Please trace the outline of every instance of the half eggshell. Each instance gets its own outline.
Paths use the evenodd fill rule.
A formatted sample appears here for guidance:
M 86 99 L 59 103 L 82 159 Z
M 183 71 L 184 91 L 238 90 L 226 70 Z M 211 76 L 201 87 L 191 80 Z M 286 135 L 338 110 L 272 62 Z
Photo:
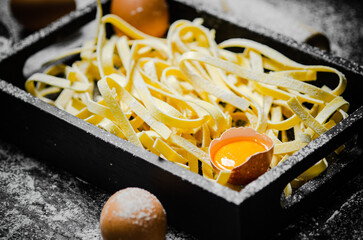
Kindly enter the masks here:
M 270 165 L 272 159 L 273 153 L 274 144 L 272 140 L 267 135 L 258 133 L 257 131 L 251 128 L 245 127 L 241 127 L 239 128 L 232 128 L 223 133 L 220 138 L 214 139 L 211 143 L 209 149 L 210 161 L 214 168 L 218 170 L 226 170 L 218 168 L 214 161 L 214 157 L 217 151 L 223 146 L 229 143 L 236 141 L 247 140 L 252 141 L 256 141 L 266 146 L 266 151 L 256 153 L 252 155 L 244 162 L 238 166 L 234 167 L 232 170 L 228 183 L 235 185 L 245 185 L 249 183 L 254 180 L 267 171 Z

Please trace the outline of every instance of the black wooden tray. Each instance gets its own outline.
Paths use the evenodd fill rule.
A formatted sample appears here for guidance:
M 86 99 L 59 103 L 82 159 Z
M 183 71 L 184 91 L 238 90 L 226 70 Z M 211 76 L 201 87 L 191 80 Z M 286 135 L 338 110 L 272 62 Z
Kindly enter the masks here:
M 171 21 L 182 18 L 191 19 L 198 17 L 205 18 L 205 26 L 217 29 L 217 42 L 232 37 L 248 38 L 268 45 L 300 63 L 329 65 L 342 71 L 348 79 L 348 87 L 343 96 L 351 103 L 350 116 L 306 147 L 238 192 L 209 181 L 200 176 L 162 159 L 153 154 L 81 120 L 34 97 L 24 91 L 24 82 L 23 67 L 28 57 L 56 41 L 61 41 L 81 27 L 95 18 L 96 4 L 74 12 L 46 28 L 28 37 L 15 46 L 8 56 L 0 60 L 0 90 L 0 107 L 3 111 L 0 118 L 0 128 L 1 138 L 14 142 L 28 153 L 52 164 L 67 170 L 76 176 L 102 188 L 110 192 L 126 187 L 135 186 L 147 189 L 158 197 L 166 209 L 169 223 L 202 239 L 254 239 L 269 236 L 285 224 L 318 201 L 323 199 L 334 187 L 345 181 L 362 169 L 361 153 L 362 149 L 362 130 L 363 109 L 360 91 L 363 81 L 363 69 L 353 62 L 329 55 L 317 49 L 255 26 L 245 26 L 230 19 L 221 19 L 218 12 L 208 13 L 204 10 L 189 6 L 181 0 L 169 1 Z M 286 184 L 320 159 L 328 155 L 331 163 L 326 172 L 303 186 L 289 198 L 282 197 L 282 191 Z M 346 144 L 345 150 L 337 157 L 332 152 L 342 144 Z M 109 9 L 109 1 L 103 4 L 105 9 Z

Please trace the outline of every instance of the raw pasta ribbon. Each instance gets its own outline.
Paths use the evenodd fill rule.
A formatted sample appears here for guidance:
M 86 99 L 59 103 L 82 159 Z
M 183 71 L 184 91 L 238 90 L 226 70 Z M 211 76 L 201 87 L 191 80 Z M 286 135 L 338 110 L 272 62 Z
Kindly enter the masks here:
M 66 56 L 79 54 L 81 60 L 76 60 L 71 66 L 55 65 L 49 68 L 43 73 L 36 73 L 26 81 L 25 88 L 29 93 L 82 119 L 152 152 L 163 158 L 221 184 L 226 185 L 231 172 L 213 169 L 207 152 L 211 140 L 217 138 L 228 128 L 244 126 L 250 127 L 271 137 L 276 145 L 271 167 L 274 167 L 305 146 L 313 139 L 324 133 L 347 115 L 349 104 L 341 96 L 346 86 L 346 79 L 342 73 L 332 67 L 304 65 L 297 63 L 265 45 L 246 39 L 230 39 L 218 44 L 214 40 L 215 31 L 202 26 L 202 19 L 176 21 L 171 25 L 166 38 L 155 38 L 139 31 L 117 16 L 109 14 L 103 17 L 99 6 L 98 19 L 98 30 L 94 40 L 86 41 L 83 46 L 47 62 L 51 63 Z M 313 178 L 325 170 L 328 165 L 326 159 L 322 159 L 287 186 L 284 193 L 290 194 L 292 189 Z M 309 82 L 319 81 L 321 71 L 337 76 L 337 86 L 332 90 L 326 86 L 319 88 Z M 111 24 L 125 35 L 107 38 L 105 32 L 105 24 Z M 230 52 L 229 47 L 240 48 L 239 52 Z

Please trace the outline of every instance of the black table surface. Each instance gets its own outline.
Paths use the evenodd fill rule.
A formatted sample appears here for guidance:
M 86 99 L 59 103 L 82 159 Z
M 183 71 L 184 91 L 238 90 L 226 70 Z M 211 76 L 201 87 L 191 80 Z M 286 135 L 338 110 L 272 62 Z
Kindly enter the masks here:
M 6 139 L 2 139 L 0 135 L 0 239 L 100 239 L 99 218 L 103 205 L 111 194 L 92 186 L 64 171 L 29 156 L 13 144 L 8 143 Z M 357 176 L 351 176 L 350 180 L 338 187 L 328 196 L 315 204 L 310 210 L 288 225 L 280 229 L 278 233 L 270 238 L 275 239 L 363 239 L 363 175 L 362 171 Z M 273 4 L 278 11 L 293 14 L 294 18 L 300 20 L 324 33 L 330 40 L 333 53 L 357 62 L 363 64 L 363 24 L 362 7 L 359 0 L 353 1 L 318 1 L 258 0 L 266 6 Z M 0 0 L 0 49 L 4 51 L 27 33 L 15 22 L 8 22 L 11 17 L 8 8 L 8 0 Z M 173 228 L 169 226 L 166 239 L 195 239 L 190 234 Z M 230 6 L 239 0 L 220 1 Z M 210 1 L 216 6 L 221 2 Z M 9 36 L 13 36 L 8 42 Z

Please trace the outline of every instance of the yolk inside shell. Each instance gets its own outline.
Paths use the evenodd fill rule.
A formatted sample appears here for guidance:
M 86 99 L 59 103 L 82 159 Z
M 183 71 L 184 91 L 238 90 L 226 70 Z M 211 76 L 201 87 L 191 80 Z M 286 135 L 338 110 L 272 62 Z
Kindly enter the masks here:
M 214 162 L 218 168 L 222 169 L 231 170 L 235 167 L 240 165 L 246 161 L 248 157 L 256 153 L 265 151 L 268 149 L 263 144 L 253 141 L 245 140 L 240 141 L 235 141 L 222 146 L 220 149 L 218 149 L 214 157 Z

